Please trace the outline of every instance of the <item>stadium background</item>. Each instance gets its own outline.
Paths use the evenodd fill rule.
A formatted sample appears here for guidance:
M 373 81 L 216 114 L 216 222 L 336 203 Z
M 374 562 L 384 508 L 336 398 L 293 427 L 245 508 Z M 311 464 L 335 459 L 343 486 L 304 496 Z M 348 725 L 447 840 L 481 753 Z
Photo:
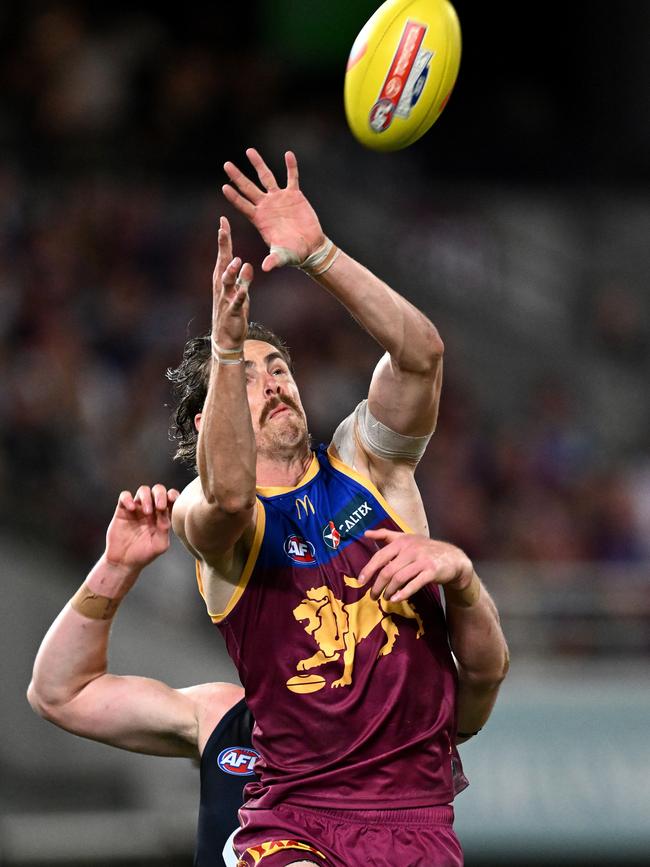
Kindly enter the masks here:
M 439 428 L 419 472 L 433 533 L 467 548 L 498 602 L 513 655 L 512 672 L 490 724 L 462 753 L 473 786 L 457 800 L 458 829 L 470 864 L 644 864 L 650 844 L 650 747 L 648 743 L 650 620 L 649 302 L 650 218 L 649 7 L 640 1 L 575 3 L 559 8 L 456 2 L 465 36 L 459 84 L 439 123 L 410 150 L 386 156 L 363 151 L 347 133 L 342 108 L 343 70 L 354 35 L 377 4 L 368 0 L 261 0 L 245 4 L 183 4 L 164 14 L 155 3 L 5 3 L 0 10 L 0 553 L 4 586 L 0 640 L 3 692 L 0 750 L 0 861 L 8 865 L 186 864 L 191 852 L 198 792 L 197 771 L 187 763 L 135 756 L 72 738 L 32 716 L 24 697 L 34 654 L 45 629 L 99 553 L 118 490 L 147 481 L 183 485 L 189 477 L 170 461 L 165 367 L 176 364 L 186 336 L 207 330 L 218 215 L 230 215 L 238 254 L 260 263 L 262 244 L 220 196 L 225 158 L 244 164 L 243 148 L 255 144 L 277 170 L 288 146 L 298 153 L 303 185 L 330 236 L 433 316 L 446 342 L 446 375 Z M 314 437 L 323 440 L 363 393 L 377 352 L 333 302 L 299 274 L 285 272 L 255 281 L 252 314 L 288 338 Z M 176 546 L 138 585 L 115 623 L 113 670 L 161 677 L 176 686 L 233 676 L 229 663 L 202 609 L 187 557 Z

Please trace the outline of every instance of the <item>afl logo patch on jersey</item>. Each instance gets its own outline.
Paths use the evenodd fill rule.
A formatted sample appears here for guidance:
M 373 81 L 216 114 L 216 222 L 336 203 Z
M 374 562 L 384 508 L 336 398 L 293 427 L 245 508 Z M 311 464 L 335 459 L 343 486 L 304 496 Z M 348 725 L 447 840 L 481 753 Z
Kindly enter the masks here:
M 217 758 L 217 763 L 220 769 L 225 773 L 237 776 L 253 776 L 255 764 L 260 755 L 254 749 L 246 747 L 227 747 L 220 752 Z
M 315 549 L 312 543 L 300 536 L 296 535 L 290 535 L 285 541 L 284 546 L 284 550 L 288 557 L 294 562 L 301 565 L 310 565 L 316 563 L 315 553 Z

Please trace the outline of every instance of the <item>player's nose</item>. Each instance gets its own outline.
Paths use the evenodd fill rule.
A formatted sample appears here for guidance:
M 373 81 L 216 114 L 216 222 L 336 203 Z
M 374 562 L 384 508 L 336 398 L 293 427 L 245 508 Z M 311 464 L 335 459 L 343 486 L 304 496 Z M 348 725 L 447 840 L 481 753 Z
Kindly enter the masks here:
M 282 393 L 281 392 L 281 384 L 271 375 L 267 374 L 264 383 L 264 393 L 266 397 L 268 397 Z

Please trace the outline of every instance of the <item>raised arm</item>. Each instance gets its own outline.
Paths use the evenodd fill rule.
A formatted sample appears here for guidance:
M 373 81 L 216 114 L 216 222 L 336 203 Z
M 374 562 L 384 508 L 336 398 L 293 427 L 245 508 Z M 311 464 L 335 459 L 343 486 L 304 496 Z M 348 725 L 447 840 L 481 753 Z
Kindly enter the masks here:
M 287 186 L 281 189 L 269 168 L 255 149 L 248 149 L 247 155 L 257 173 L 261 187 L 251 181 L 230 161 L 224 166 L 231 183 L 223 187 L 226 198 L 255 225 L 271 250 L 261 266 L 266 272 L 286 264 L 300 267 L 341 302 L 355 319 L 377 342 L 386 353 L 377 366 L 370 386 L 368 408 L 375 419 L 396 433 L 414 437 L 429 435 L 435 427 L 442 376 L 443 343 L 434 325 L 418 310 L 363 266 L 337 248 L 325 237 L 316 214 L 299 187 L 297 160 L 292 152 L 286 152 Z
M 235 545 L 255 521 L 256 446 L 246 390 L 246 373 L 243 348 L 248 326 L 249 295 L 248 288 L 253 276 L 252 266 L 232 256 L 230 228 L 227 220 L 222 217 L 219 232 L 219 251 L 213 278 L 212 352 L 208 389 L 202 411 L 195 420 L 199 428 L 197 447 L 198 478 L 184 490 L 174 510 L 174 530 L 192 552 L 219 575 L 227 578 L 232 569 Z
M 48 631 L 38 651 L 27 695 L 33 709 L 46 719 L 74 734 L 128 750 L 157 755 L 197 757 L 202 746 L 200 738 L 201 720 L 208 723 L 202 727 L 208 733 L 224 711 L 241 697 L 241 689 L 227 684 L 207 684 L 179 691 L 149 678 L 111 675 L 106 668 L 111 623 L 119 604 L 135 583 L 144 567 L 167 549 L 169 542 L 170 512 L 178 492 L 157 485 L 152 489 L 142 486 L 134 498 L 129 491 L 122 492 L 107 534 L 106 550 L 73 598 L 62 610 Z
M 461 742 L 479 731 L 487 721 L 493 709 L 500 686 L 508 671 L 509 657 L 506 641 L 501 628 L 497 609 L 466 555 L 455 546 L 420 536 L 399 533 L 384 529 L 366 532 L 366 536 L 383 546 L 372 557 L 359 576 L 363 583 L 372 582 L 372 597 L 377 598 L 382 595 L 395 603 L 409 598 L 428 583 L 444 586 L 447 625 L 451 648 L 457 661 L 459 684 L 457 710 L 458 730 L 457 741 Z

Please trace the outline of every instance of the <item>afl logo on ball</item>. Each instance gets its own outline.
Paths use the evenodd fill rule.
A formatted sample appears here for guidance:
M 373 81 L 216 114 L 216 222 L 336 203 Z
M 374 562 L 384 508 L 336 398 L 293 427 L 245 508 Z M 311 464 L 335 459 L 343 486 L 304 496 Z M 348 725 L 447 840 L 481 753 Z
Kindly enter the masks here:
M 250 776 L 254 775 L 254 767 L 259 755 L 254 749 L 243 747 L 228 747 L 221 751 L 217 758 L 217 763 L 220 769 L 225 773 L 237 776 Z
M 315 554 L 315 550 L 313 544 L 302 537 L 295 535 L 290 535 L 285 541 L 284 546 L 284 550 L 288 557 L 296 563 L 303 565 L 310 565 L 316 563 Z

